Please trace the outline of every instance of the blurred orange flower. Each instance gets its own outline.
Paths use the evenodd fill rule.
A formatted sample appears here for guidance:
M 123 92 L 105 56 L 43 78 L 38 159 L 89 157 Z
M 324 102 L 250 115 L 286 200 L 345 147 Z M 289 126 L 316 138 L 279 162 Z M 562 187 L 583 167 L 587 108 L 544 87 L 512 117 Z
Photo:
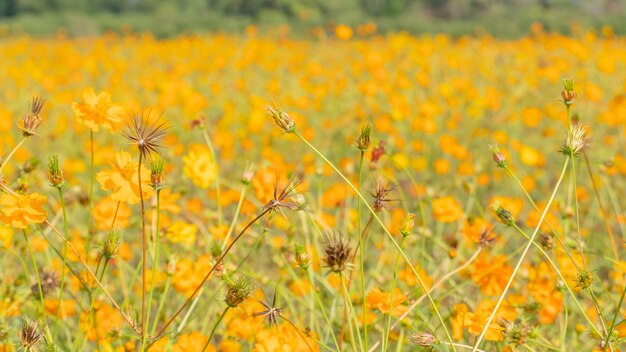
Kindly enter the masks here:
M 139 192 L 138 169 L 138 163 L 132 162 L 130 152 L 121 151 L 115 154 L 116 158 L 115 163 L 111 163 L 112 169 L 99 172 L 96 176 L 96 179 L 100 184 L 103 190 L 112 190 L 111 198 L 115 201 L 127 202 L 130 204 L 137 204 L 140 199 Z M 142 165 L 141 167 L 143 199 L 148 199 L 152 193 L 152 189 L 150 186 L 150 171 Z
M 98 132 L 101 127 L 113 132 L 122 122 L 122 118 L 120 116 L 123 110 L 121 106 L 117 105 L 112 102 L 111 96 L 108 92 L 104 91 L 97 95 L 92 88 L 86 88 L 82 93 L 84 102 L 80 103 L 73 103 L 72 108 L 77 120 L 84 124 L 94 132 Z
M 3 194 L 0 198 L 0 220 L 9 225 L 15 228 L 22 229 L 26 229 L 29 224 L 36 224 L 41 223 L 46 220 L 47 213 L 43 208 L 47 201 L 46 197 L 38 193 L 33 193 L 29 195 L 11 194 Z
M 437 198 L 432 201 L 432 205 L 434 216 L 436 221 L 447 223 L 454 222 L 459 220 L 463 217 L 464 213 L 462 208 L 460 204 L 457 200 L 450 196 L 445 197 Z

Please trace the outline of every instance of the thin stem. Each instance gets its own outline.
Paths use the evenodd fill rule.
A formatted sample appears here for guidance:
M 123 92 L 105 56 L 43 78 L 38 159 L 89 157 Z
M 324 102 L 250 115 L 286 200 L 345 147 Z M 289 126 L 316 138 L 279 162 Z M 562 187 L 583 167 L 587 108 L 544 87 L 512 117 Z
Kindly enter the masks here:
M 65 242 L 64 244 L 62 257 L 63 263 L 61 270 L 61 276 L 59 289 L 58 304 L 53 332 L 53 340 L 57 339 L 56 338 L 57 328 L 60 314 L 63 304 L 63 298 L 65 278 L 65 271 L 67 252 L 67 245 Z M 62 209 L 63 213 L 64 231 L 64 235 L 67 236 L 68 232 L 68 225 L 66 208 L 64 199 L 63 195 L 62 186 L 57 188 Z
M 357 195 L 361 199 L 372 215 L 381 227 L 396 249 L 401 253 L 402 257 L 407 264 L 418 281 L 421 287 L 427 294 L 428 299 L 433 308 L 440 323 L 445 332 L 447 338 L 451 344 L 452 349 L 456 352 L 453 340 L 443 318 L 440 313 L 435 302 L 434 301 L 424 283 L 422 278 L 412 265 L 409 259 L 399 245 L 382 221 L 375 212 L 364 197 L 336 166 L 331 162 L 307 140 L 294 129 L 293 133 L 330 166 Z
M 154 254 L 152 268 L 152 276 L 151 280 L 150 289 L 147 312 L 146 323 L 149 324 L 150 320 L 150 315 L 152 306 L 154 290 L 156 276 L 156 272 L 158 268 L 158 260 L 160 237 L 160 190 L 157 190 L 156 197 L 157 201 L 156 210 L 156 234 L 154 248 Z M 148 334 L 145 328 L 142 340 L 142 352 L 147 348 L 146 344 Z M 158 320 L 158 315 L 156 319 Z
M 269 209 L 264 210 L 245 226 L 242 230 L 233 240 L 223 252 L 200 283 L 197 286 L 193 292 L 176 312 L 162 328 L 158 332 L 155 337 L 155 341 L 160 338 L 165 331 L 181 313 L 196 295 L 209 278 L 214 271 L 233 247 L 236 242 L 242 237 L 249 228 L 271 210 Z
M 626 294 L 626 285 L 624 285 L 620 299 L 616 307 L 614 316 L 613 317 L 610 327 L 607 333 L 607 336 L 605 340 L 605 344 L 609 346 L 611 336 L 614 328 L 616 324 L 617 318 L 619 316 L 619 312 L 625 296 Z M 605 350 L 606 348 L 602 349 Z
M 91 237 L 92 221 L 93 195 L 94 193 L 94 134 L 93 129 L 90 133 L 90 181 L 89 203 L 88 207 L 87 228 L 87 235 L 88 237 L 86 242 L 85 251 L 86 249 L 85 255 L 88 256 L 90 244 Z
M 146 287 L 147 263 L 146 259 L 147 255 L 147 248 L 145 226 L 145 206 L 143 198 L 143 191 L 141 175 L 141 169 L 143 158 L 143 153 L 139 153 L 138 171 L 138 175 L 139 195 L 141 207 L 142 239 L 142 286 L 141 321 L 141 333 L 145 338 L 145 328 L 146 318 L 145 314 L 146 304 Z
M 27 138 L 28 137 L 23 136 L 21 140 L 18 142 L 7 156 L 7 157 L 2 160 L 0 164 L 0 175 L 7 164 L 10 159 L 12 158 L 16 151 L 20 148 Z
M 226 246 L 231 236 L 239 216 L 240 212 L 245 196 L 246 191 L 248 186 L 248 182 L 243 184 L 239 200 L 236 208 L 235 213 L 231 222 L 229 229 L 222 245 L 222 251 Z
M 35 273 L 37 281 L 37 285 L 39 294 L 39 298 L 41 305 L 42 313 L 42 317 L 46 331 L 49 337 L 50 334 L 46 317 L 46 313 L 44 301 L 44 297 L 41 279 L 39 273 L 38 267 L 33 253 L 32 248 L 27 235 L 26 230 L 23 230 L 23 235 L 31 258 Z
M 227 305 L 218 319 L 213 326 L 210 333 L 206 343 L 202 349 L 202 352 L 205 352 L 208 347 L 210 344 L 215 332 L 217 328 L 217 327 L 223 319 L 228 311 L 230 307 L 228 306 Z
M 221 196 L 220 173 L 219 165 L 217 161 L 216 156 L 215 150 L 212 143 L 203 123 L 202 128 L 202 133 L 206 143 L 209 148 L 213 161 L 216 171 L 216 178 L 215 182 L 216 190 L 216 196 L 218 216 L 218 225 L 221 225 L 223 219 L 222 214 Z
M 329 319 L 323 304 L 322 305 L 321 299 L 320 299 L 316 289 L 315 284 L 310 274 L 309 269 L 306 269 L 305 272 L 307 277 L 311 283 L 314 297 L 315 297 L 329 329 L 334 342 L 338 352 L 339 351 L 341 350 L 337 339 L 335 335 L 333 327 Z
M 390 296 L 389 301 L 390 301 L 389 306 L 389 312 L 387 315 L 387 319 L 386 326 L 383 332 L 383 336 L 382 340 L 383 342 L 382 351 L 385 352 L 388 347 L 388 341 L 390 333 L 391 321 L 393 310 L 393 303 L 394 293 L 397 276 L 397 271 L 400 258 L 400 254 L 398 253 L 395 261 L 391 286 Z M 403 235 L 400 245 L 401 248 L 404 247 L 406 237 Z
M 502 293 L 499 298 L 482 331 L 474 345 L 472 352 L 477 350 L 485 335 L 487 330 L 495 316 L 507 293 L 513 282 L 515 277 L 521 266 L 540 229 L 542 223 L 545 217 L 548 212 L 563 179 L 569 163 L 569 159 L 566 159 L 561 172 L 560 176 L 549 200 L 532 235 L 526 245 Z
M 356 319 L 356 315 L 355 315 L 350 297 L 347 288 L 345 284 L 344 276 L 339 272 L 339 278 L 341 282 L 344 299 L 345 304 L 349 312 L 348 323 L 353 347 L 356 348 L 354 344 L 354 336 L 356 335 L 358 341 L 362 352 L 363 350 L 363 346 L 360 335 Z M 354 333 L 353 324 L 357 331 Z
M 361 237 L 359 249 L 359 264 L 361 284 L 362 308 L 363 327 L 364 343 L 365 350 L 369 349 L 368 348 L 368 331 L 367 333 L 368 326 L 367 321 L 365 293 L 366 289 L 365 285 L 364 264 L 363 252 L 364 252 L 365 243 L 361 243 L 364 237 Z M 360 156 L 359 166 L 358 173 L 358 181 L 357 188 L 359 192 L 361 192 L 362 180 L 362 171 L 364 156 L 364 151 L 361 151 Z M 362 216 L 361 199 L 357 197 L 357 215 L 358 233 L 361 234 L 361 220 Z

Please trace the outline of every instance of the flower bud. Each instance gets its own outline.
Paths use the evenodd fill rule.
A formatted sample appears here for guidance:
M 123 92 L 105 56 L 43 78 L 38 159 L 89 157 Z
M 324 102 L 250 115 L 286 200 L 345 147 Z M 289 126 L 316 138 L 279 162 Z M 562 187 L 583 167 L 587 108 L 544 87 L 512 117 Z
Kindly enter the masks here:
M 112 229 L 109 233 L 104 243 L 101 253 L 104 258 L 108 260 L 114 258 L 117 254 L 119 250 L 120 246 L 120 238 L 118 229 Z
M 246 300 L 249 296 L 253 289 L 252 281 L 249 277 L 245 276 L 240 276 L 236 279 L 232 280 L 234 279 L 225 274 L 224 279 L 227 283 L 227 293 L 225 299 L 226 304 L 230 307 L 234 308 L 238 306 Z
M 490 205 L 490 208 L 500 221 L 508 226 L 512 226 L 515 222 L 515 220 L 511 212 L 503 208 L 498 202 L 495 202 Z
M 54 155 L 50 157 L 48 165 L 49 171 L 49 179 L 51 187 L 59 188 L 63 187 L 64 183 L 64 177 L 63 172 L 59 165 L 58 156 Z
M 500 152 L 499 148 L 496 144 L 488 146 L 490 151 L 491 151 L 493 155 L 493 159 L 496 163 L 498 166 L 503 168 L 506 167 L 506 159 L 504 155 Z
M 151 186 L 154 190 L 158 191 L 166 187 L 164 180 L 164 166 L 165 164 L 164 159 L 157 154 L 151 159 L 150 159 L 149 163 L 151 174 Z
M 18 124 L 18 126 L 22 132 L 24 137 L 28 137 L 36 134 L 38 128 L 41 124 L 43 120 L 41 116 L 41 112 L 44 104 L 46 100 L 40 97 L 33 97 L 31 102 L 29 105 L 29 111 L 24 115 L 22 119 Z
M 413 333 L 409 335 L 409 341 L 412 343 L 422 347 L 429 347 L 436 343 L 436 339 L 434 335 L 430 333 L 426 332 L 422 332 L 418 333 Z
M 413 213 L 409 213 L 402 219 L 401 224 L 401 233 L 403 237 L 407 237 L 411 235 L 412 234 L 415 223 L 415 217 L 416 217 Z
M 295 247 L 295 259 L 297 264 L 300 269 L 306 270 L 309 266 L 311 262 L 311 257 L 306 251 L 305 247 L 302 245 L 296 244 Z
M 288 114 L 280 110 L 280 108 L 276 105 L 267 107 L 267 112 L 274 120 L 277 125 L 287 133 L 293 132 L 295 129 L 295 122 L 290 118 Z
M 356 147 L 363 152 L 364 152 L 370 148 L 371 142 L 370 136 L 371 132 L 371 125 L 368 123 L 362 125 L 360 134 L 356 139 Z
M 561 93 L 562 101 L 566 106 L 570 106 L 574 101 L 577 96 L 576 92 L 574 90 L 574 85 L 573 80 L 574 79 L 570 78 L 568 79 L 564 79 L 563 82 L 563 86 L 564 90 Z

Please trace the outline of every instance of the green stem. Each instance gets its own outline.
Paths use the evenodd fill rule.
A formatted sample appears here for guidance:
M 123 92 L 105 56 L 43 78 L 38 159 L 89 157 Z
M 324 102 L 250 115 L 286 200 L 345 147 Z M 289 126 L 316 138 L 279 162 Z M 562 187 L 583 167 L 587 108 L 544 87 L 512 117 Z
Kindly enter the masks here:
M 156 210 L 156 238 L 154 246 L 154 254 L 152 268 L 152 273 L 151 280 L 147 311 L 146 322 L 148 325 L 150 321 L 150 315 L 152 306 L 154 290 L 154 286 L 156 277 L 156 272 L 158 268 L 158 260 L 160 237 L 160 190 L 157 190 L 156 197 L 157 201 Z M 145 329 L 142 340 L 142 351 L 145 351 L 148 336 L 147 331 L 149 329 Z M 158 321 L 158 315 L 157 318 Z
M 624 289 L 622 291 L 619 302 L 616 307 L 614 316 L 613 317 L 610 327 L 607 333 L 607 336 L 605 342 L 607 346 L 609 344 L 611 335 L 616 324 L 617 318 L 619 316 L 619 312 L 625 296 L 626 294 L 626 285 L 624 285 Z
M 364 340 L 365 350 L 369 349 L 368 348 L 367 315 L 365 295 L 366 290 L 364 268 L 364 260 L 363 256 L 365 244 L 364 237 L 361 237 L 361 244 L 359 247 L 359 264 L 361 284 L 362 307 L 363 329 Z M 358 173 L 358 181 L 357 188 L 359 192 L 361 192 L 362 180 L 362 169 L 364 157 L 364 151 L 361 151 L 360 156 L 359 166 Z M 358 233 L 360 237 L 361 231 L 361 222 L 362 216 L 361 199 L 357 197 L 357 213 Z
M 87 237 L 85 249 L 86 251 L 85 256 L 88 257 L 89 250 L 90 246 L 91 234 L 91 229 L 93 201 L 94 187 L 94 134 L 93 129 L 90 133 L 90 182 L 89 203 L 88 207 L 87 228 Z
M 39 273 L 38 267 L 33 253 L 32 248 L 25 230 L 23 230 L 23 235 L 26 242 L 30 257 L 31 257 L 32 263 L 34 267 L 35 274 L 36 276 L 40 302 L 42 311 L 42 317 L 44 324 L 48 337 L 51 337 L 46 317 L 46 313 L 44 301 L 44 297 L 41 279 Z
M 331 162 L 307 140 L 294 129 L 293 133 L 330 166 L 358 196 L 381 227 L 396 249 L 400 252 L 403 259 L 410 268 L 412 272 L 415 276 L 419 283 L 421 288 L 426 292 L 429 301 L 432 306 L 441 325 L 451 345 L 452 349 L 456 352 L 456 348 L 454 346 L 454 342 L 442 316 L 440 313 L 434 300 L 427 289 L 422 278 L 412 265 L 410 260 L 393 237 L 393 236 L 372 208 L 364 197 L 335 165 Z
M 202 133 L 206 143 L 209 148 L 216 170 L 216 178 L 215 182 L 216 190 L 216 196 L 218 216 L 218 225 L 220 225 L 223 219 L 222 214 L 221 195 L 220 174 L 219 165 L 216 158 L 216 154 L 213 145 L 204 125 L 202 125 Z
M 21 146 L 25 141 L 27 138 L 28 137 L 23 137 L 18 144 L 15 145 L 15 146 L 7 156 L 7 157 L 3 159 L 1 164 L 0 165 L 0 175 L 2 171 L 7 164 L 10 159 L 12 158 L 15 153 Z
M 219 325 L 227 313 L 230 307 L 228 306 L 227 305 L 218 319 L 213 326 L 210 333 L 206 343 L 203 348 L 201 352 L 205 352 L 208 347 L 210 344 L 218 325 Z
M 338 341 L 335 335 L 333 327 L 329 319 L 323 304 L 322 305 L 321 299 L 320 299 L 316 289 L 315 284 L 310 274 L 309 269 L 306 269 L 305 272 L 307 277 L 311 283 L 314 297 L 315 297 L 320 308 L 326 321 L 328 327 L 330 331 L 332 337 L 336 348 L 337 348 L 337 352 L 338 351 L 342 350 L 340 349 Z
M 537 235 L 546 215 L 548 212 L 563 179 L 569 163 L 567 158 L 561 172 L 560 176 L 549 200 L 532 235 L 526 245 L 502 293 L 499 298 L 482 331 L 474 345 L 472 352 L 477 350 L 497 312 L 514 280 L 516 275 L 520 268 L 525 258 Z
M 67 243 L 64 242 L 63 252 L 62 256 L 63 264 L 61 271 L 61 276 L 59 289 L 58 304 L 53 332 L 53 340 L 57 339 L 56 338 L 57 328 L 60 314 L 63 304 L 63 298 L 65 278 L 65 273 L 67 247 Z M 65 205 L 62 188 L 60 187 L 57 188 L 62 208 L 64 225 L 64 236 L 67 237 L 68 235 L 68 227 L 66 207 Z
M 352 345 L 355 350 L 356 348 L 354 338 L 356 336 L 362 351 L 363 351 L 363 346 L 360 335 L 356 319 L 356 317 L 349 294 L 347 288 L 345 284 L 344 276 L 339 272 L 339 278 L 341 282 L 345 305 L 346 305 L 349 312 L 348 324 L 349 328 Z M 354 332 L 354 328 L 356 328 L 357 332 Z M 353 322 L 355 326 L 353 329 Z
M 236 225 L 244 199 L 245 199 L 245 195 L 248 185 L 248 183 L 244 183 L 236 209 L 228 231 L 226 236 L 222 245 L 222 250 L 226 247 Z
M 400 254 L 398 253 L 395 261 L 392 281 L 390 295 L 389 313 L 387 315 L 387 319 L 385 330 L 383 331 L 382 346 L 382 350 L 383 352 L 387 351 L 389 335 L 390 335 L 391 319 L 393 311 L 393 301 L 395 285 L 397 277 L 397 271 L 400 258 Z M 407 237 L 403 236 L 400 245 L 401 249 L 404 246 L 406 238 Z

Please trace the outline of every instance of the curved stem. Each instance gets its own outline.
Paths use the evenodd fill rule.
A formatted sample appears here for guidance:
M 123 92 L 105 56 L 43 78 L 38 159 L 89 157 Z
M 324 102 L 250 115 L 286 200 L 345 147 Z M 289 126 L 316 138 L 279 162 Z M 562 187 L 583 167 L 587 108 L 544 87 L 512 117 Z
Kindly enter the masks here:
M 376 221 L 381 227 L 386 235 L 395 247 L 400 253 L 403 259 L 411 269 L 412 272 L 418 281 L 420 286 L 426 293 L 429 301 L 433 308 L 440 323 L 453 350 L 456 351 L 452 337 L 446 325 L 444 320 L 439 311 L 436 304 L 427 289 L 422 278 L 412 265 L 405 252 L 401 249 L 399 245 L 387 228 L 364 197 L 339 169 L 331 162 L 307 140 L 294 129 L 293 133 L 330 166 L 358 196 L 363 202 Z
M 218 319 L 213 326 L 210 333 L 206 343 L 202 349 L 202 352 L 205 352 L 208 347 L 210 344 L 215 332 L 217 328 L 217 327 L 223 319 L 228 311 L 230 307 L 228 306 L 227 306 L 219 317 Z
M 10 159 L 12 158 L 15 153 L 21 146 L 25 141 L 28 138 L 23 136 L 19 143 L 18 142 L 7 156 L 8 157 L 4 158 L 0 164 L 0 176 L 2 172 L 2 171 L 7 164 Z
M 146 305 L 146 284 L 147 264 L 146 260 L 147 254 L 147 248 L 145 226 L 145 206 L 143 198 L 143 190 L 141 174 L 141 169 L 143 158 L 143 153 L 139 152 L 138 173 L 138 177 L 139 195 L 141 207 L 141 218 L 142 246 L 142 288 L 141 311 L 141 333 L 144 338 L 145 336 L 145 329 L 146 317 L 145 313 Z
M 563 179 L 569 163 L 569 159 L 566 159 L 561 172 L 560 176 L 549 200 L 532 235 L 528 241 L 504 289 L 486 323 L 474 345 L 472 352 L 476 352 L 497 312 L 505 297 L 514 280 L 516 275 L 520 268 L 525 258 L 537 235 L 546 215 L 548 212 Z
M 391 319 L 393 311 L 393 303 L 394 293 L 397 276 L 397 271 L 400 258 L 400 254 L 398 253 L 395 261 L 392 280 L 389 303 L 389 312 L 387 315 L 387 319 L 386 326 L 383 332 L 383 337 L 382 341 L 383 341 L 382 351 L 385 352 L 388 347 L 388 341 L 390 333 Z M 401 249 L 404 245 L 406 238 L 404 235 L 400 244 Z
M 305 272 L 307 277 L 311 283 L 314 297 L 315 297 L 324 317 L 331 334 L 334 344 L 338 351 L 342 350 L 340 349 L 338 341 L 335 335 L 333 327 L 329 319 L 325 309 L 318 294 L 317 293 L 316 289 L 315 284 L 310 274 L 309 269 L 306 269 Z

